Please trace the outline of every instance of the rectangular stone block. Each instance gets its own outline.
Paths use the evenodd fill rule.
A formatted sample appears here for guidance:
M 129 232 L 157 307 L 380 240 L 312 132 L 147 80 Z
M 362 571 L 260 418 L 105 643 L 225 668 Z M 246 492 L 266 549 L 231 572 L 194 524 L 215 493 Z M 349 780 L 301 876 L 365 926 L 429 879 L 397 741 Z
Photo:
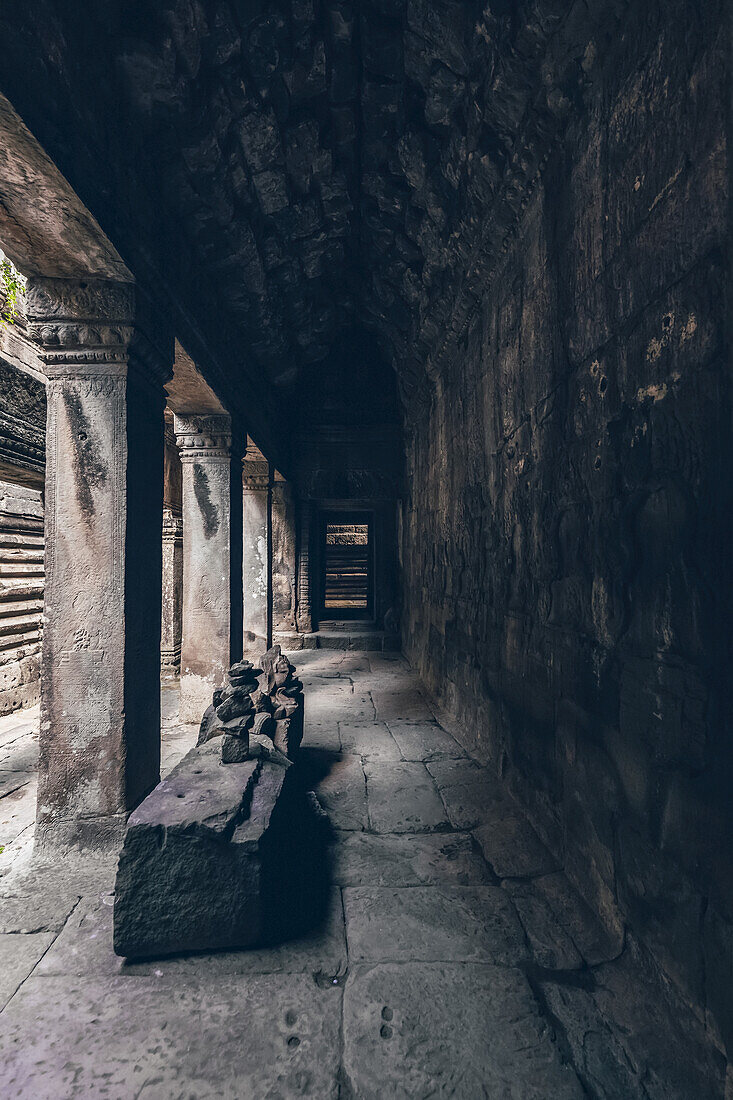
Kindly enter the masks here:
M 288 768 L 261 758 L 222 766 L 218 738 L 192 750 L 130 817 L 117 875 L 114 918 L 114 947 L 116 954 L 135 958 L 214 948 L 249 946 L 262 941 L 268 932 L 277 850 L 274 834 L 269 834 L 272 816 L 285 788 Z

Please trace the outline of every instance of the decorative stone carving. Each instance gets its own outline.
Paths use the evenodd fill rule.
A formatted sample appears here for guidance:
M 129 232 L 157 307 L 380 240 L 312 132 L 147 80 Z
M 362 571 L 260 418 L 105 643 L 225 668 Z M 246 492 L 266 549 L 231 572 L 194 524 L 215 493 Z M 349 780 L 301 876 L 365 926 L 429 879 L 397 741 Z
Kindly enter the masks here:
M 230 458 L 231 436 L 231 419 L 228 414 L 207 414 L 192 416 L 175 416 L 174 421 L 176 439 L 180 454 L 181 462 L 192 462 L 202 459 L 209 461 L 217 459 L 228 463 Z

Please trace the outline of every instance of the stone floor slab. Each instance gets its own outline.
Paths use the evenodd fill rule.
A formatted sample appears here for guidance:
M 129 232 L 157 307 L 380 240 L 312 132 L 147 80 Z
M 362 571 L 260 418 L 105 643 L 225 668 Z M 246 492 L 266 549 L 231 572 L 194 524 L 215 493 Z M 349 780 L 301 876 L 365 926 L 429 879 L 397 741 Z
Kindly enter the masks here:
M 485 965 L 390 963 L 376 966 L 358 966 L 351 972 L 346 986 L 344 1004 L 344 1075 L 349 1095 L 362 1100 L 427 1098 L 541 1100 L 579 1100 L 585 1095 L 571 1067 L 564 1064 L 523 973 L 513 969 L 500 969 Z
M 675 997 L 670 986 L 662 987 L 647 962 L 631 944 L 622 957 L 594 969 L 592 978 L 584 983 L 541 979 L 541 994 L 559 1024 L 589 1094 L 602 1100 L 688 1100 L 692 1097 L 719 1100 L 726 1096 L 726 1068 L 724 1056 L 711 1045 L 702 1025 L 685 1004 Z
M 536 963 L 544 969 L 562 971 L 577 970 L 583 966 L 583 959 L 571 936 L 542 891 L 538 890 L 534 881 L 523 883 L 508 881 L 504 884 L 511 897 L 527 936 Z
M 387 726 L 383 723 L 356 724 L 340 722 L 339 729 L 342 751 L 379 760 L 399 761 L 401 757 L 400 751 Z
M 32 769 L 22 771 L 10 770 L 0 770 L 0 800 L 3 800 L 21 790 L 23 786 L 31 781 L 33 777 L 33 773 Z M 0 813 L 2 810 L 2 802 L 0 802 Z
M 309 973 L 328 981 L 346 972 L 347 956 L 341 890 L 333 889 L 324 925 L 307 935 L 274 947 L 232 951 L 204 952 L 136 963 L 126 963 L 112 951 L 113 895 L 82 899 L 36 970 L 36 975 L 49 977 L 174 976 L 182 982 L 205 979 L 215 974 L 223 976 L 280 973 Z
M 333 868 L 332 872 L 334 883 L 344 886 L 380 886 L 405 887 L 434 884 L 467 886 L 488 883 L 491 877 L 483 859 L 475 850 L 470 834 L 453 833 L 445 834 L 379 835 L 353 832 L 338 835 L 332 849 Z
M 54 933 L 37 933 L 35 934 L 0 934 L 0 1011 L 2 1010 L 45 953 L 53 941 Z
M 459 829 L 472 829 L 483 823 L 494 819 L 503 811 L 510 813 L 516 812 L 516 805 L 503 788 L 499 779 L 486 769 L 468 760 L 430 760 L 426 766 L 434 778 L 452 825 Z
M 4 748 L 13 743 L 20 737 L 31 733 L 37 735 L 40 718 L 40 706 L 37 704 L 32 707 L 22 709 L 0 717 L 0 748 Z
M 211 981 L 184 983 L 154 978 L 69 979 L 31 976 L 4 1011 L 0 1031 L 0 1095 L 20 1100 L 69 1100 L 103 1096 L 116 1100 L 161 1100 L 180 1096 L 208 1100 L 310 1095 L 324 1099 L 338 1096 L 339 1031 L 341 1020 L 341 990 L 338 986 L 321 988 L 310 975 L 271 975 L 224 979 L 218 975 Z
M 37 787 L 37 777 L 34 775 L 0 800 L 0 860 L 0 875 L 4 876 L 9 872 L 16 861 L 20 838 L 24 838 L 25 842 L 23 846 L 27 847 L 27 831 L 32 830 L 35 822 Z
M 389 724 L 390 731 L 399 747 L 402 757 L 407 761 L 425 761 L 436 758 L 447 757 L 466 758 L 466 753 L 454 738 L 436 723 L 414 723 L 392 720 Z
M 531 941 L 537 944 L 547 943 L 547 929 L 554 927 L 568 937 L 586 963 L 591 966 L 614 959 L 621 952 L 623 945 L 623 935 L 607 930 L 585 902 L 573 888 L 564 874 L 559 872 L 534 878 L 529 886 L 505 884 L 510 895 L 517 898 L 517 905 Z
M 351 961 L 477 961 L 516 966 L 526 956 L 524 934 L 515 912 L 505 893 L 500 888 L 488 886 L 477 888 L 425 886 L 408 888 L 345 888 L 343 892 L 349 954 Z
M 421 693 L 415 689 L 414 684 L 408 680 L 403 687 L 392 690 L 377 689 L 372 692 L 376 716 L 379 721 L 389 722 L 393 720 L 410 721 L 421 723 L 428 723 L 432 721 L 434 716 Z
M 370 825 L 374 831 L 380 833 L 415 833 L 449 828 L 443 805 L 431 777 L 423 764 L 403 762 L 384 762 L 370 759 L 365 762 Z
M 7 773 L 24 773 L 30 776 L 35 772 L 38 762 L 38 739 L 36 735 L 29 732 L 19 737 L 0 751 L 0 772 L 3 776 Z
M 474 835 L 485 858 L 499 878 L 533 877 L 558 870 L 556 862 L 542 843 L 524 815 L 517 811 L 513 813 L 503 813 L 487 824 L 474 829 Z
M 333 827 L 344 830 L 365 830 L 368 824 L 365 777 L 360 756 L 355 755 L 328 753 L 318 749 L 303 749 L 301 755 L 304 765 L 313 771 L 316 782 L 314 787 L 317 798 L 328 816 Z
M 339 724 L 337 720 L 331 721 L 310 721 L 306 718 L 303 741 L 303 747 L 321 749 L 337 753 L 341 751 L 341 744 L 339 732 Z
M 66 858 L 56 863 L 40 863 L 33 861 L 17 873 L 6 876 L 0 884 L 0 933 L 59 931 L 82 896 L 107 894 L 113 889 L 117 854 L 110 853 L 105 857 Z

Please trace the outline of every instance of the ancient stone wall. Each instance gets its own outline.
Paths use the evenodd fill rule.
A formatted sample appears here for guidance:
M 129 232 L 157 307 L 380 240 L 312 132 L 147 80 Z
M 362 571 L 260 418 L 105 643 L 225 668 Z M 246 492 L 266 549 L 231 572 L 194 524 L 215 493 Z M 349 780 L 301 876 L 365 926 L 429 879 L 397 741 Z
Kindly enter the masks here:
M 0 480 L 0 716 L 38 702 L 40 686 L 40 657 L 44 583 L 43 502 L 40 490 Z
M 409 497 L 401 519 L 405 650 L 437 697 L 457 718 L 456 731 L 473 753 L 505 776 L 578 886 L 613 928 L 640 938 L 730 1051 L 733 1037 L 733 892 L 730 831 L 732 762 L 725 682 L 729 598 L 730 414 L 725 335 L 728 183 L 725 110 L 726 31 L 720 20 L 650 18 L 645 5 L 631 6 L 623 32 L 606 56 L 591 58 L 595 79 L 571 105 L 563 141 L 555 145 L 507 241 L 502 262 L 487 274 L 460 343 L 438 364 L 429 411 L 413 423 L 407 445 Z

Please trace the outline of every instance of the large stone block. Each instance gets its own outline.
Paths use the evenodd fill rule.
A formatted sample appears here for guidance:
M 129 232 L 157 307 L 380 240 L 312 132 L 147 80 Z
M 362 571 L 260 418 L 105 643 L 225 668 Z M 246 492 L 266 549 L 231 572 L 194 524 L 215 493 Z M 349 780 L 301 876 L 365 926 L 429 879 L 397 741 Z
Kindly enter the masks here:
M 114 916 L 114 947 L 116 954 L 135 958 L 214 948 L 243 947 L 276 941 L 289 923 L 307 922 L 306 911 L 320 898 L 318 875 L 307 856 L 317 854 L 306 802 L 301 797 L 288 760 L 264 755 L 238 763 L 221 765 L 219 739 L 194 748 L 130 817 L 118 868 Z

